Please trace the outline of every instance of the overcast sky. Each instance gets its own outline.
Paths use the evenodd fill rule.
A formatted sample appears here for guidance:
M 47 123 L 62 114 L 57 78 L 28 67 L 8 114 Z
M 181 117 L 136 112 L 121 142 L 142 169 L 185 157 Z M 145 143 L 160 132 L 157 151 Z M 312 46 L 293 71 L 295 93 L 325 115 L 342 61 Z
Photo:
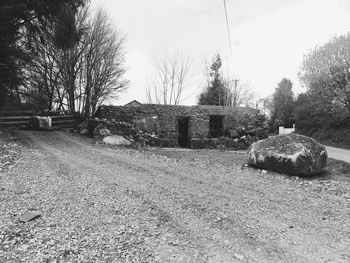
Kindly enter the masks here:
M 333 36 L 345 33 L 350 30 L 350 0 L 226 0 L 233 48 L 233 55 L 231 60 L 226 26 L 223 0 L 92 0 L 92 7 L 101 6 L 107 11 L 117 28 L 127 36 L 126 49 L 127 53 L 126 57 L 128 70 L 127 76 L 131 82 L 131 86 L 127 92 L 121 94 L 115 104 L 124 104 L 134 99 L 145 102 L 145 88 L 154 64 L 157 57 L 178 52 L 191 56 L 194 61 L 193 69 L 195 73 L 192 83 L 188 88 L 184 97 L 190 97 L 181 104 L 191 105 L 196 104 L 198 95 L 205 86 L 204 68 L 206 59 L 210 61 L 216 53 L 220 54 L 231 77 L 238 78 L 244 81 L 248 81 L 259 98 L 272 94 L 278 83 L 284 77 L 291 79 L 294 84 L 294 91 L 298 93 L 303 90 L 298 80 L 297 75 L 303 56 L 307 50 L 325 42 Z

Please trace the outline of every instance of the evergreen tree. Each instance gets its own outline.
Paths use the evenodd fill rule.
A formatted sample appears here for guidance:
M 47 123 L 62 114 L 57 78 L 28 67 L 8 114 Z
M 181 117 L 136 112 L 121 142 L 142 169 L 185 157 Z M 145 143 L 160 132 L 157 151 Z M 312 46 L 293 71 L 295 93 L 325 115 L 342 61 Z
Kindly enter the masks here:
M 225 86 L 225 84 L 220 69 L 222 65 L 221 59 L 219 53 L 214 59 L 210 68 L 210 71 L 209 75 L 210 81 L 209 85 L 206 89 L 205 91 L 200 94 L 198 104 L 201 105 L 219 105 L 223 106 L 226 104 L 228 91 Z
M 274 125 L 278 126 L 282 125 L 288 127 L 292 126 L 295 121 L 295 106 L 294 95 L 292 89 L 292 82 L 288 79 L 284 78 L 278 85 L 273 96 L 273 100 L 272 119 Z

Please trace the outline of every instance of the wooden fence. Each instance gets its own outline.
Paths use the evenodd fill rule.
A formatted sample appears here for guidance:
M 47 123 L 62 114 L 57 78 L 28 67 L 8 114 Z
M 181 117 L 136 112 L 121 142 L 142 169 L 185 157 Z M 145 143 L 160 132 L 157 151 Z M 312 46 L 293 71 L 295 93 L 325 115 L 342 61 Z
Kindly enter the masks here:
M 0 127 L 8 127 L 25 128 L 29 128 L 29 129 L 33 127 L 33 122 L 34 116 L 40 116 L 51 117 L 52 121 L 52 129 L 67 128 L 73 128 L 77 126 L 81 121 L 80 115 L 73 115 L 66 111 L 46 111 L 39 113 L 31 111 L 7 111 L 1 112 L 0 119 Z

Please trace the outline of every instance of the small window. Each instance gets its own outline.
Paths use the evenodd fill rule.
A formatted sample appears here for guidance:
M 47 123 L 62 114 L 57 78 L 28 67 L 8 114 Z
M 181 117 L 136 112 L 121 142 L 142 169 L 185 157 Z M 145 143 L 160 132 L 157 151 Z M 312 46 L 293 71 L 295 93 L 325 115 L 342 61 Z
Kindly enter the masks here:
M 217 115 L 211 115 L 213 116 L 208 116 L 210 117 L 209 124 L 209 136 L 212 138 L 217 138 L 222 136 L 223 134 L 223 116 Z

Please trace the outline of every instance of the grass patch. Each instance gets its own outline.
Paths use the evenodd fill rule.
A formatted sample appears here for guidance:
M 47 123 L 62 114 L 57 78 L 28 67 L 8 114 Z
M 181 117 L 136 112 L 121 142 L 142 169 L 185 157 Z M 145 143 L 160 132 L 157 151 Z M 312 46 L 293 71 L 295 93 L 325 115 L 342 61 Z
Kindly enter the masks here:
M 325 145 L 338 148 L 348 150 L 350 150 L 350 145 L 339 142 L 335 142 L 328 140 L 322 140 L 321 143 Z

